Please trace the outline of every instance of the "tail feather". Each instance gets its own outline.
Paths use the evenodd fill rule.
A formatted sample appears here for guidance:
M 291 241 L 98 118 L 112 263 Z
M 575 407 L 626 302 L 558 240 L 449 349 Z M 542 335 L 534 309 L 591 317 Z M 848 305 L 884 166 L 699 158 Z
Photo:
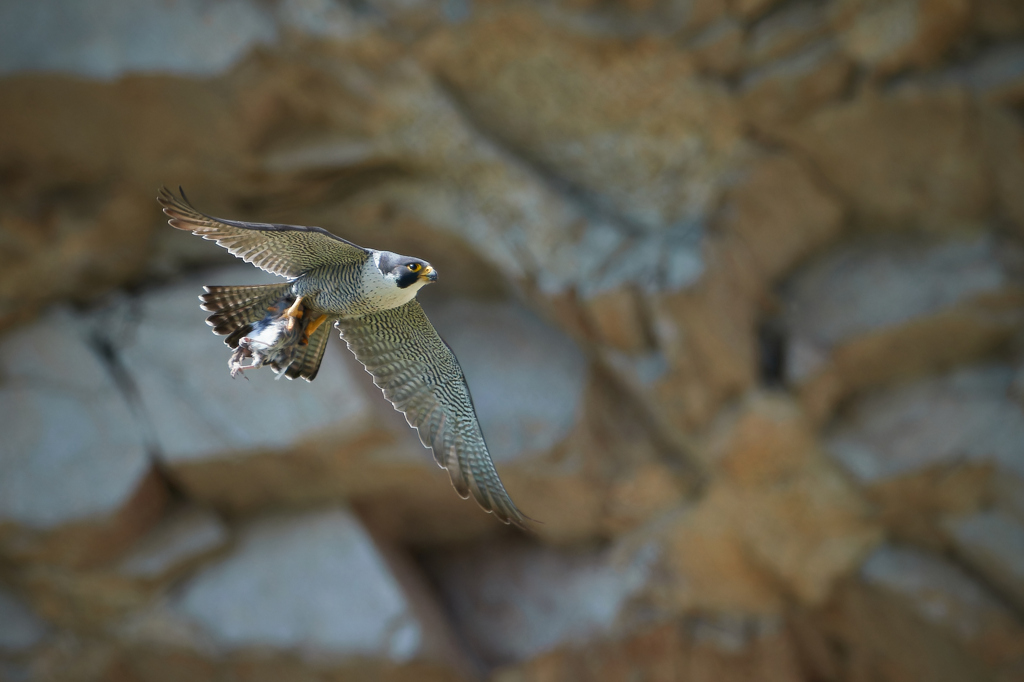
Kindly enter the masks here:
M 312 382 L 318 373 L 330 334 L 331 323 L 324 323 L 308 338 L 308 345 L 299 347 L 287 368 L 273 363 L 272 368 L 277 372 L 283 371 L 289 379 L 302 378 Z
M 213 313 L 207 319 L 215 334 L 227 336 L 225 343 L 235 349 L 238 345 L 238 341 L 250 332 L 254 323 L 260 320 L 267 314 L 268 308 L 287 295 L 290 285 L 289 281 L 266 285 L 232 286 L 204 286 L 206 293 L 200 296 L 202 308 Z

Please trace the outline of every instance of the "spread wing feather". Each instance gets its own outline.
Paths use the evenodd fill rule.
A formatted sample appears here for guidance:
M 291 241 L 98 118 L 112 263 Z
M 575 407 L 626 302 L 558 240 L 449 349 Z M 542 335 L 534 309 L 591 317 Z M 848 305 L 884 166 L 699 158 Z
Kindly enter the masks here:
M 273 274 L 293 278 L 314 267 L 330 264 L 361 264 L 370 252 L 321 228 L 278 224 L 253 223 L 216 218 L 202 213 L 192 207 L 182 189 L 180 200 L 165 187 L 160 189 L 157 199 L 170 219 L 169 224 L 177 229 L 188 230 L 208 240 L 213 240 L 239 258 Z
M 349 348 L 372 376 L 386 397 L 417 431 L 422 444 L 431 449 L 437 463 L 448 471 L 456 491 L 465 499 L 471 494 L 486 511 L 492 512 L 503 522 L 526 528 L 526 518 L 515 506 L 498 477 L 481 431 L 467 384 L 460 366 L 452 351 L 436 332 L 417 301 L 413 300 L 399 307 L 361 317 L 338 320 L 337 325 Z

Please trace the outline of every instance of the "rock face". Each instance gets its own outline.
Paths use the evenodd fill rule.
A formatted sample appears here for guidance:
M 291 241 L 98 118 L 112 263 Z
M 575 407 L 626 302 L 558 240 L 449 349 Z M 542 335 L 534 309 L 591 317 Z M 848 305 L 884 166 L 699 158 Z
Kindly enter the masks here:
M 999 601 L 959 569 L 938 557 L 907 548 L 884 546 L 871 556 L 862 569 L 861 582 L 844 588 L 836 602 L 825 616 L 826 626 L 849 651 L 850 665 L 865 671 L 885 670 L 886 679 L 985 680 L 1015 679 L 1019 676 L 1023 654 L 1021 625 Z
M 944 231 L 979 225 L 987 218 L 992 199 L 992 187 L 986 180 L 986 164 L 976 114 L 968 97 L 957 91 L 923 92 L 913 90 L 886 97 L 870 96 L 822 108 L 783 135 L 787 141 L 814 161 L 825 178 L 855 206 L 858 218 L 867 224 Z
M 36 559 L 72 565 L 91 564 L 126 546 L 158 518 L 166 498 L 166 487 L 153 473 L 145 436 L 123 392 L 117 386 L 97 347 L 91 343 L 87 322 L 73 313 L 59 310 L 5 338 L 2 351 L 5 363 L 0 391 L 6 433 L 0 448 L 0 542 L 3 554 L 14 560 Z
M 526 661 L 561 645 L 578 644 L 594 637 L 607 636 L 625 624 L 628 600 L 647 579 L 645 566 L 641 563 L 618 565 L 607 553 L 553 549 L 527 545 L 520 541 L 491 544 L 461 552 L 443 552 L 429 558 L 428 564 L 448 603 L 452 605 L 456 626 L 487 665 L 506 665 Z
M 855 58 L 877 73 L 890 73 L 910 67 L 923 67 L 934 62 L 964 34 L 970 25 L 971 5 L 965 0 L 911 0 L 886 3 L 869 0 L 852 0 L 839 3 L 838 14 L 848 16 L 846 29 L 842 34 L 845 49 Z
M 1020 0 L 373 0 L 95 0 L 87 11 L 67 0 L 0 3 L 0 428 L 0 680 L 19 682 L 216 682 L 664 680 L 711 682 L 1018 682 L 1024 678 L 1024 34 Z M 153 198 L 159 186 L 180 187 L 210 216 L 323 227 L 354 243 L 428 259 L 441 277 L 418 298 L 461 362 L 496 467 L 515 504 L 536 521 L 524 535 L 465 501 L 334 332 L 316 382 L 276 381 L 268 368 L 230 378 L 227 349 L 203 322 L 201 286 L 279 281 L 191 234 L 169 228 Z
M 992 353 L 1008 341 L 1019 323 L 1021 307 L 1020 289 L 1009 265 L 1002 258 L 1006 251 L 987 239 L 928 242 L 912 246 L 910 242 L 878 242 L 853 245 L 817 262 L 787 284 L 788 325 L 791 334 L 786 361 L 787 378 L 800 388 L 803 402 L 812 416 L 819 419 L 829 414 L 838 402 L 852 393 L 895 380 L 923 374 Z
M 944 377 L 932 378 L 871 395 L 855 405 L 844 425 L 836 429 L 828 439 L 828 452 L 867 489 L 882 506 L 883 515 L 894 532 L 928 546 L 948 546 L 947 533 L 941 529 L 942 515 L 970 514 L 992 500 L 1012 510 L 1010 501 L 1019 497 L 1024 454 L 1021 445 L 1024 426 L 1024 414 L 1009 393 L 1014 372 L 1010 367 L 992 365 L 960 370 Z
M 474 120 L 484 122 L 487 131 L 524 154 L 527 160 L 582 194 L 582 201 L 593 203 L 639 229 L 657 229 L 701 219 L 725 173 L 733 166 L 742 150 L 737 117 L 726 94 L 697 80 L 685 56 L 655 42 L 637 47 L 584 40 L 554 31 L 535 16 L 515 15 L 496 21 L 476 22 L 436 41 L 432 56 Z M 628 122 L 628 134 L 608 135 L 608 131 L 621 129 Z M 601 149 L 596 156 L 585 151 Z
M 978 570 L 1013 599 L 1018 606 L 1024 602 L 1024 524 L 1001 511 L 989 511 L 949 520 L 948 525 L 956 549 Z
M 30 648 L 42 640 L 46 633 L 47 628 L 45 623 L 23 603 L 16 597 L 4 590 L 0 595 L 0 622 L 4 623 L 4 627 L 0 632 L 0 650 L 7 652 L 22 651 Z
M 188 659 L 198 659 L 221 675 L 236 669 L 246 678 L 261 666 L 287 676 L 301 675 L 305 663 L 327 675 L 382 675 L 377 679 L 415 679 L 416 673 L 428 676 L 424 679 L 461 679 L 460 669 L 465 666 L 456 653 L 439 612 L 421 585 L 405 576 L 401 565 L 392 565 L 351 513 L 337 508 L 258 519 L 242 528 L 234 552 L 194 574 L 163 609 L 146 614 L 129 632 L 130 666 L 144 676 L 164 665 L 188 665 Z M 211 642 L 220 653 L 212 656 L 199 637 Z M 170 680 L 173 667 L 160 673 Z

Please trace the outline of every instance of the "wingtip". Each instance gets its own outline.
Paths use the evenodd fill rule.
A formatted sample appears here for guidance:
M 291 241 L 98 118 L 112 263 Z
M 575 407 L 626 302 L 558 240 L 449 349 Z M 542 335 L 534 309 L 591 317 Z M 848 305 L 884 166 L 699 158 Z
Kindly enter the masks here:
M 179 199 L 174 194 L 165 184 L 158 188 L 157 196 L 157 200 L 161 205 L 166 206 L 183 203 L 191 208 L 191 204 L 182 188 L 179 184 L 178 189 L 181 199 Z
M 513 526 L 525 532 L 536 534 L 539 531 L 530 524 L 544 525 L 543 522 L 528 516 L 519 511 L 518 508 L 513 508 L 514 514 L 510 514 L 505 518 L 498 517 L 506 524 Z

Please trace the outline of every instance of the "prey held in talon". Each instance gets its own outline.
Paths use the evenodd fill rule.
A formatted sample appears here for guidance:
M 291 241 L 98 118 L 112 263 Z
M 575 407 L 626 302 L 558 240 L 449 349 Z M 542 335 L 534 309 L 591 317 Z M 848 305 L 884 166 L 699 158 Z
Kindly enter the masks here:
M 270 273 L 287 279 L 279 283 L 243 286 L 207 286 L 200 300 L 215 334 L 226 336 L 225 342 L 233 351 L 228 364 L 232 378 L 267 365 L 280 377 L 314 380 L 320 368 L 332 324 L 393 406 L 404 415 L 441 467 L 446 469 L 459 496 L 473 499 L 504 522 L 527 530 L 528 518 L 513 504 L 496 471 L 484 439 L 462 369 L 450 347 L 440 338 L 415 298 L 421 288 L 437 280 L 437 271 L 423 259 L 361 247 L 318 227 L 245 222 L 212 217 L 194 209 L 182 190 L 179 198 L 163 187 L 157 197 L 172 226 L 216 242 L 234 255 Z

